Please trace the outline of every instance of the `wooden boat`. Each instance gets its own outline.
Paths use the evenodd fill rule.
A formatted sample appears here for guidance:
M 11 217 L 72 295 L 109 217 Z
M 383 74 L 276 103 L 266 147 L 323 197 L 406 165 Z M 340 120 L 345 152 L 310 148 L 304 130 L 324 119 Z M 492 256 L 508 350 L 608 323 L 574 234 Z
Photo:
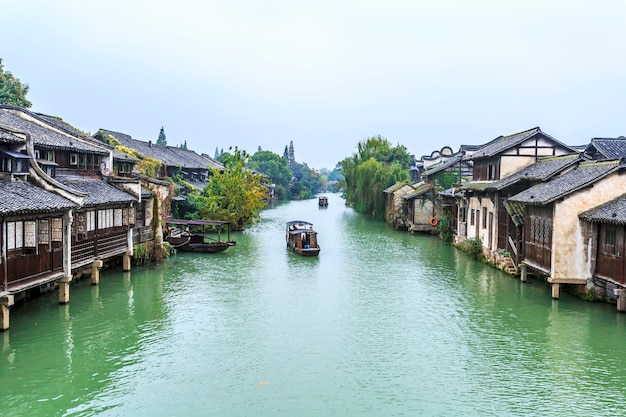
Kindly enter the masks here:
M 288 249 L 302 256 L 318 256 L 320 251 L 317 239 L 317 233 L 313 229 L 313 225 L 309 222 L 298 220 L 286 222 L 286 241 Z
M 320 196 L 318 200 L 319 206 L 322 207 L 327 207 L 328 205 L 328 198 L 325 196 Z
M 216 253 L 221 252 L 237 243 L 230 239 L 230 222 L 211 220 L 198 220 L 170 219 L 166 221 L 167 229 L 165 240 L 170 243 L 171 247 L 179 251 L 190 252 Z M 227 232 L 227 240 L 225 241 L 220 238 L 224 228 Z M 217 234 L 217 239 L 208 237 L 207 234 L 212 232 Z

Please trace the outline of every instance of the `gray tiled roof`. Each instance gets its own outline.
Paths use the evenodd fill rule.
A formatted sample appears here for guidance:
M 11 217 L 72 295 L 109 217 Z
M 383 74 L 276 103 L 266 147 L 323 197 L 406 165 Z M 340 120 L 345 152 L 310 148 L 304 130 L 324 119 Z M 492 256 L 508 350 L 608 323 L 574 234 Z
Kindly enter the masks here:
M 11 131 L 3 128 L 4 127 L 0 126 L 0 143 L 11 144 L 21 143 L 25 143 L 25 139 L 21 138 Z
M 537 162 L 498 181 L 493 184 L 493 189 L 501 190 L 514 184 L 526 181 L 545 181 L 563 170 L 579 161 L 578 155 L 574 154 L 556 157 L 549 157 L 538 159 Z
M 434 187 L 432 184 L 428 183 L 421 182 L 413 185 L 416 191 L 403 197 L 406 200 L 411 200 L 416 198 L 420 196 L 433 189 Z
M 56 178 L 60 183 L 88 195 L 83 204 L 86 207 L 97 205 L 117 203 L 128 203 L 137 201 L 137 199 L 102 180 L 94 178 L 79 176 L 57 176 Z
M 426 177 L 430 175 L 433 175 L 437 173 L 445 170 L 451 167 L 460 162 L 463 158 L 463 154 L 458 154 L 446 160 L 436 164 L 430 167 L 422 173 L 422 177 Z
M 580 162 L 576 168 L 547 182 L 536 185 L 513 196 L 508 200 L 531 205 L 544 205 L 584 188 L 590 185 L 623 167 L 618 160 L 610 161 Z
M 522 143 L 535 135 L 540 134 L 545 137 L 562 146 L 569 149 L 573 152 L 575 151 L 568 146 L 559 142 L 555 139 L 541 131 L 540 127 L 536 127 L 532 129 L 507 136 L 501 136 L 493 140 L 482 146 L 468 158 L 473 159 L 484 157 L 491 157 L 499 154 L 509 149 Z
M 20 117 L 8 111 L 6 106 L 0 106 L 0 124 L 8 126 L 14 129 L 30 133 L 33 144 L 42 148 L 53 149 L 81 151 L 102 155 L 106 155 L 107 151 L 98 146 L 89 144 L 87 141 L 79 140 L 46 128 L 38 124 Z
M 99 130 L 105 134 L 112 135 L 116 139 L 124 146 L 136 150 L 143 155 L 152 158 L 162 161 L 167 166 L 175 167 L 179 166 L 184 169 L 208 169 L 208 161 L 203 157 L 192 151 L 174 147 L 156 145 L 156 143 L 142 141 L 134 139 L 130 135 L 104 129 Z
M 626 158 L 626 137 L 621 136 L 617 138 L 592 138 L 590 144 L 585 149 L 585 153 L 589 153 L 592 156 L 598 152 L 604 159 L 609 159 Z
M 115 160 L 119 160 L 125 162 L 137 162 L 137 160 L 127 155 L 115 150 L 109 145 L 96 140 L 92 137 L 74 127 L 60 118 L 53 116 L 40 113 L 35 113 L 23 108 L 8 106 L 0 106 L 0 108 L 16 110 L 29 116 L 39 120 L 57 129 L 65 132 L 71 135 L 81 139 L 88 143 L 92 143 L 99 148 L 105 148 L 111 151 Z
M 579 215 L 580 218 L 591 222 L 595 222 L 619 224 L 626 224 L 626 194 L 592 209 L 585 211 Z
M 56 212 L 77 207 L 76 204 L 58 195 L 21 180 L 17 180 L 11 181 L 0 177 L 0 215 L 11 215 L 31 213 Z

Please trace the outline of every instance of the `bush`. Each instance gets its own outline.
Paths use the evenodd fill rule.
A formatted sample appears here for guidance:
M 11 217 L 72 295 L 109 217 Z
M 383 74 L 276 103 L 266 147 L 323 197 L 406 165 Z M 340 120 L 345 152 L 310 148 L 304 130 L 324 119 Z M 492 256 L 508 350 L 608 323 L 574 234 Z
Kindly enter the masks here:
M 482 241 L 478 236 L 473 238 L 469 238 L 465 240 L 461 243 L 459 247 L 464 251 L 471 255 L 473 257 L 478 259 L 482 257 L 483 249 L 483 245 Z
M 452 222 L 451 218 L 447 216 L 442 216 L 439 220 L 438 224 L 438 228 L 440 236 L 444 243 L 449 244 L 453 243 L 453 234 L 451 230 L 451 226 Z

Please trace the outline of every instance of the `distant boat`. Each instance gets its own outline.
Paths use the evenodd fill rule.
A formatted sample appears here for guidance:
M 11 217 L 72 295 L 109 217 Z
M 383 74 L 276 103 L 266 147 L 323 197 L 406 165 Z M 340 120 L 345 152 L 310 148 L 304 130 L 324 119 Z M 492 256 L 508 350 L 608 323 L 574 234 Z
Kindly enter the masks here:
M 327 207 L 328 205 L 328 198 L 325 196 L 320 196 L 318 200 L 318 203 L 320 207 Z
M 305 221 L 295 220 L 286 223 L 286 241 L 288 249 L 302 256 L 318 256 L 320 251 L 317 239 L 317 232 L 314 231 L 311 223 Z
M 236 246 L 236 242 L 230 240 L 230 222 L 211 220 L 198 220 L 170 219 L 166 221 L 167 229 L 165 240 L 175 249 L 179 251 L 188 252 L 214 253 L 221 252 L 232 246 Z M 227 234 L 227 241 L 222 240 L 221 235 L 225 227 Z M 211 238 L 206 235 L 211 232 L 216 233 L 217 238 Z

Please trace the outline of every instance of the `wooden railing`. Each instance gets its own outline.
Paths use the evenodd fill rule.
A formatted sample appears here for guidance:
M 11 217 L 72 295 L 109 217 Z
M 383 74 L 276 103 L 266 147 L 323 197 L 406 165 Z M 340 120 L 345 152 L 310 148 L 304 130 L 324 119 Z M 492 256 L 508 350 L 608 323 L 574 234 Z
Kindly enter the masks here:
M 72 247 L 71 264 L 72 268 L 80 267 L 92 262 L 98 258 L 105 258 L 126 252 L 128 250 L 127 243 L 127 236 L 126 231 L 124 231 L 102 236 L 97 236 L 73 243 Z

